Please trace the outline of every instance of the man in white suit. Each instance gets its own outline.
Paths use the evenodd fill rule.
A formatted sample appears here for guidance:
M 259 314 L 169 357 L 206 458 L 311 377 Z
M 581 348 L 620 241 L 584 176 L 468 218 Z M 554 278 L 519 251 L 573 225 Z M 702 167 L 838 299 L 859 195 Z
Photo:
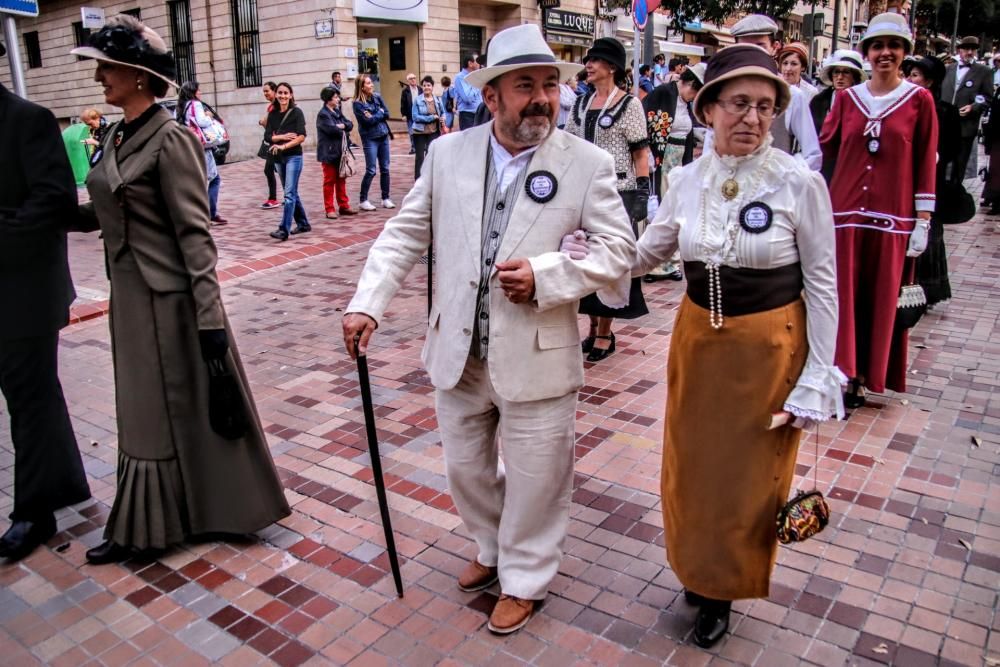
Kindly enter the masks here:
M 480 551 L 458 579 L 459 588 L 468 592 L 489 588 L 499 578 L 501 595 L 488 624 L 493 633 L 507 634 L 523 627 L 544 595 L 560 563 L 572 490 L 575 408 L 583 374 L 577 319 L 577 300 L 628 275 L 635 252 L 634 237 L 617 188 L 611 155 L 554 127 L 559 108 L 559 82 L 575 74 L 579 66 L 556 60 L 536 25 L 523 25 L 499 32 L 490 43 L 488 67 L 469 74 L 466 82 L 482 89 L 484 101 L 495 117 L 492 123 L 442 137 L 432 143 L 419 179 L 374 244 L 343 322 L 345 343 L 352 356 L 364 349 L 394 294 L 433 238 L 437 286 L 422 357 L 433 383 L 450 491 L 460 514 Z M 561 237 L 580 228 L 588 235 L 591 252 L 581 261 L 559 252 Z M 503 466 L 498 465 L 498 436 L 502 442 Z

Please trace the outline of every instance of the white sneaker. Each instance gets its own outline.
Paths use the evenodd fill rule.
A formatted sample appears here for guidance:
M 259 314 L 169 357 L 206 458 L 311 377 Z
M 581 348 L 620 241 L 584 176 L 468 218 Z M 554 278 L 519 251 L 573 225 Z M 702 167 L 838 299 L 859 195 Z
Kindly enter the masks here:
M 359 209 L 366 211 L 373 211 L 377 209 L 370 201 L 366 200 L 359 203 Z
M 395 204 L 393 203 L 391 199 L 386 198 L 382 202 L 383 208 L 390 209 L 391 209 L 395 208 Z

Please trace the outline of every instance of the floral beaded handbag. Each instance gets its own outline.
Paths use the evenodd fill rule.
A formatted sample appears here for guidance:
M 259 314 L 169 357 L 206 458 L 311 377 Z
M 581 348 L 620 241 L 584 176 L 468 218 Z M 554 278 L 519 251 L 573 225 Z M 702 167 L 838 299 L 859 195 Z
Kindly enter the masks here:
M 777 515 L 777 536 L 780 543 L 785 544 L 793 542 L 801 542 L 821 532 L 829 522 L 830 516 L 830 509 L 821 491 L 818 490 L 818 469 L 819 427 L 817 423 L 816 432 L 816 456 L 814 466 L 814 488 L 809 491 L 801 491 L 784 505 Z

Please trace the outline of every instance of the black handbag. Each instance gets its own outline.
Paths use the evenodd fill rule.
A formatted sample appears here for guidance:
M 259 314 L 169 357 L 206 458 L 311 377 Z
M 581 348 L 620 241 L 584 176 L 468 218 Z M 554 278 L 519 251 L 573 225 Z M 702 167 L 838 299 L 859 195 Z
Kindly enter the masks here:
M 238 384 L 235 379 L 225 366 L 223 359 L 213 359 L 208 362 L 209 376 L 209 419 L 212 429 L 222 437 L 231 440 L 235 440 L 244 436 L 247 432 L 248 424 L 244 402 Z
M 976 205 L 973 196 L 965 190 L 964 185 L 951 182 L 938 183 L 937 202 L 934 218 L 943 224 L 958 224 L 966 222 L 972 219 L 976 212 Z
M 268 159 L 272 157 L 271 152 L 270 154 L 271 143 L 263 139 L 257 153 L 257 156 L 262 159 Z

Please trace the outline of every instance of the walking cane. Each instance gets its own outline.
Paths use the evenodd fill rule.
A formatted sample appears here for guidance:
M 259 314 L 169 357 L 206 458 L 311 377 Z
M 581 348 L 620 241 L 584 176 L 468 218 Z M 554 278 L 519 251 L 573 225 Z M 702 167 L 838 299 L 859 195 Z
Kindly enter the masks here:
M 431 230 L 431 238 L 428 250 L 427 292 L 427 300 L 428 316 L 429 318 L 432 306 L 433 294 L 433 264 L 434 260 L 433 253 L 433 230 Z
M 366 355 L 358 352 L 357 359 L 359 378 L 368 443 L 369 451 L 378 501 L 391 569 L 398 596 L 403 598 L 403 589 L 397 553 L 394 540 L 380 458 L 373 408 L 370 382 Z M 357 352 L 360 336 L 355 338 L 355 349 Z

